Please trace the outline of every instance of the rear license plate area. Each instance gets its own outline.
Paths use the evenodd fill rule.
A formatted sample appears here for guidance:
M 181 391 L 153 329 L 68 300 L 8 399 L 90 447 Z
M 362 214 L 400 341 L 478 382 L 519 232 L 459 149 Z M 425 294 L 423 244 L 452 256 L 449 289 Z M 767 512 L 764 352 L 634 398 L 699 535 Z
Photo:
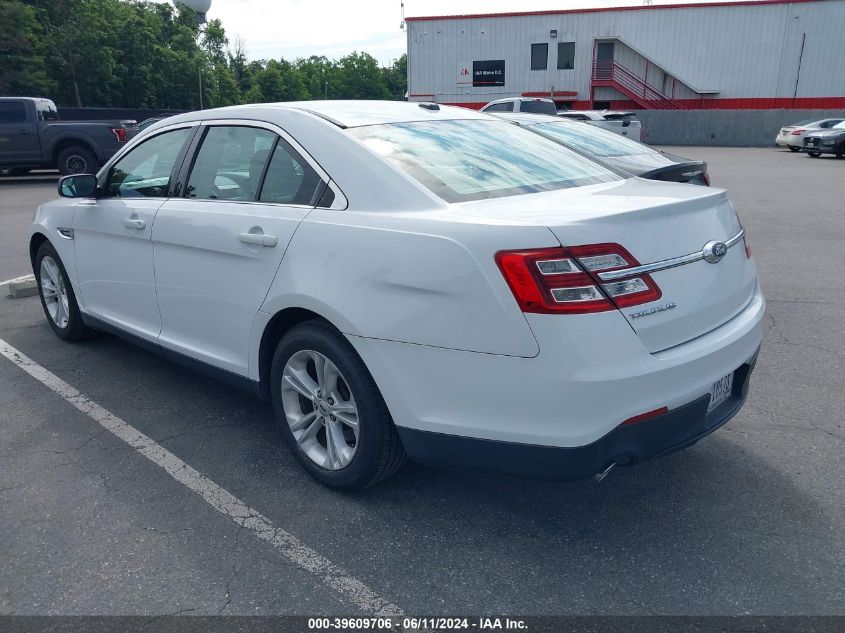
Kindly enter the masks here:
M 707 413 L 711 412 L 720 405 L 730 398 L 733 386 L 734 372 L 731 372 L 714 382 L 710 388 L 710 401 L 708 405 Z

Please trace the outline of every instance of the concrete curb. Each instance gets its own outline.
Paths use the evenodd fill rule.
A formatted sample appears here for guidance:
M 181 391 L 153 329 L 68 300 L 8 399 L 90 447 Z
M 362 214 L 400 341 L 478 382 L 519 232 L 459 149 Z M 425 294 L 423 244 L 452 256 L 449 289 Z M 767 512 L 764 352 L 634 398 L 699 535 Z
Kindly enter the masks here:
M 4 295 L 14 298 L 22 298 L 36 295 L 38 292 L 36 280 L 33 274 L 23 276 L 0 282 L 0 296 Z

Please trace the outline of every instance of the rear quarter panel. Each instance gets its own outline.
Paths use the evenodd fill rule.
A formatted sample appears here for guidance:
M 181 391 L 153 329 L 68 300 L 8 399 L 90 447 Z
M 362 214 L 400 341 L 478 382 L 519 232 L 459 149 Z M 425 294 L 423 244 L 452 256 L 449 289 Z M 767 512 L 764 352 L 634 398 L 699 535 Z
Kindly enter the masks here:
M 363 213 L 320 209 L 313 211 L 296 232 L 261 310 L 272 315 L 287 307 L 303 307 L 321 314 L 345 333 L 358 336 L 492 354 L 533 357 L 540 349 L 494 261 L 495 252 L 507 248 L 558 246 L 558 242 L 546 227 L 495 225 L 447 220 L 440 212 L 433 218 L 415 214 Z

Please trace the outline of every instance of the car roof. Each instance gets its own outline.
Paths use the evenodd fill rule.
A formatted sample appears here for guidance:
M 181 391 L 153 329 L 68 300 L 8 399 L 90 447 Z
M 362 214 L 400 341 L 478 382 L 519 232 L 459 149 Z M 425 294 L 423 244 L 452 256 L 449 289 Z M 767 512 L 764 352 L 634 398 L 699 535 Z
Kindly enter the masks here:
M 497 112 L 490 115 L 499 118 L 526 125 L 535 125 L 543 123 L 559 123 L 565 125 L 577 125 L 581 122 L 553 115 L 530 113 L 521 113 Z
M 315 100 L 241 105 L 202 111 L 173 117 L 173 122 L 221 118 L 253 118 L 259 108 L 265 112 L 275 110 L 281 112 L 294 110 L 310 113 L 342 128 L 417 121 L 443 120 L 490 119 L 487 115 L 471 109 L 419 102 L 364 100 Z
M 549 101 L 553 102 L 552 100 L 546 97 L 528 97 L 523 96 L 517 97 L 503 98 L 491 101 L 486 104 L 487 105 L 498 103 L 533 101 Z

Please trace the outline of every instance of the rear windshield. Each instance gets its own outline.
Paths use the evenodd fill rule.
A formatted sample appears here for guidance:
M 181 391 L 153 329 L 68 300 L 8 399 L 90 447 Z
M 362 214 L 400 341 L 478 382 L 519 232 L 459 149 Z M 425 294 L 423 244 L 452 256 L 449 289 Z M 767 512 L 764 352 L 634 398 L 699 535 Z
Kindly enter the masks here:
M 553 102 L 536 100 L 538 101 L 522 101 L 520 105 L 520 111 L 522 112 L 540 114 L 546 114 L 556 116 L 557 114 L 557 109 Z
M 554 190 L 619 180 L 619 176 L 604 167 L 563 147 L 552 141 L 507 122 L 480 120 L 452 120 L 448 121 L 418 122 L 368 126 L 347 130 L 370 148 L 410 175 L 447 202 L 462 202 Z
M 553 121 L 548 123 L 543 123 L 533 126 L 533 129 L 559 142 L 575 149 L 600 158 L 622 156 L 635 154 L 654 153 L 652 149 L 642 144 L 591 124 L 572 122 Z

